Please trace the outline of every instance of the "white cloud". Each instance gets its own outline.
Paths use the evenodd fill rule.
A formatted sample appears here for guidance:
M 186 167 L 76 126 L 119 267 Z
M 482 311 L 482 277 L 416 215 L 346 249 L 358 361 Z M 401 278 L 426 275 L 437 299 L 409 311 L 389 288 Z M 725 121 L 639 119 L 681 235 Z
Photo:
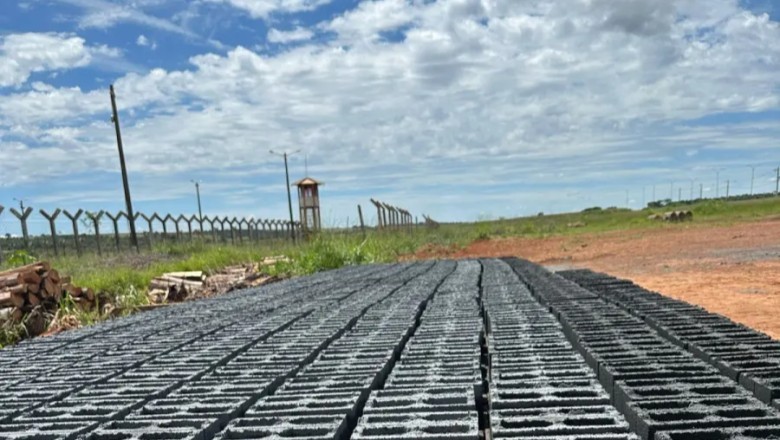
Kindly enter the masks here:
M 712 149 L 739 152 L 739 160 L 768 155 L 780 133 L 777 124 L 691 126 L 685 121 L 720 112 L 760 112 L 780 108 L 780 26 L 768 17 L 741 10 L 733 1 L 659 1 L 647 6 L 638 2 L 578 1 L 443 0 L 436 2 L 379 0 L 362 3 L 355 9 L 318 26 L 337 35 L 333 43 L 309 43 L 278 54 L 262 55 L 239 46 L 224 55 L 206 54 L 191 58 L 191 69 L 126 75 L 116 81 L 128 159 L 134 171 L 146 177 L 207 170 L 225 181 L 249 168 L 259 175 L 273 158 L 260 153 L 268 149 L 303 148 L 313 157 L 312 170 L 329 182 L 328 191 L 347 192 L 359 185 L 400 201 L 409 197 L 418 213 L 433 194 L 446 193 L 488 202 L 491 198 L 475 196 L 475 188 L 497 187 L 522 192 L 523 185 L 580 185 L 635 178 L 664 180 L 678 172 L 678 158 L 695 149 L 695 160 L 704 162 Z M 0 130 L 21 138 L 40 151 L 64 152 L 61 162 L 49 172 L 115 169 L 112 132 L 105 118 L 106 92 L 37 86 L 33 90 L 0 98 Z M 527 207 L 550 199 L 555 192 L 538 190 L 542 195 L 495 198 Z M 389 42 L 380 34 L 401 29 L 403 41 Z M 37 166 L 20 154 L 14 154 L 21 166 Z M 625 192 L 617 191 L 614 204 L 625 198 Z M 34 178 L 46 179 L 47 171 L 42 170 Z M 575 205 L 587 199 L 559 201 Z M 440 205 L 441 216 L 453 214 Z M 89 162 L 80 158 L 89 151 Z
M 287 44 L 285 43 L 297 42 L 311 39 L 314 35 L 313 31 L 300 27 L 294 29 L 289 31 L 283 31 L 273 28 L 267 33 L 267 39 L 269 42 Z
M 70 69 L 85 66 L 90 63 L 91 57 L 90 50 L 86 47 L 82 38 L 62 34 L 42 33 L 8 34 L 0 40 L 0 87 L 18 86 L 24 83 L 33 72 Z
M 244 11 L 254 18 L 259 18 L 266 19 L 271 13 L 290 13 L 315 10 L 321 6 L 329 3 L 333 0 L 204 0 L 213 3 L 226 3 L 233 7 Z
M 136 45 L 143 47 L 148 47 L 153 50 L 156 50 L 157 46 L 156 42 L 152 41 L 147 37 L 145 35 L 141 34 L 142 35 L 139 35 L 136 41 Z

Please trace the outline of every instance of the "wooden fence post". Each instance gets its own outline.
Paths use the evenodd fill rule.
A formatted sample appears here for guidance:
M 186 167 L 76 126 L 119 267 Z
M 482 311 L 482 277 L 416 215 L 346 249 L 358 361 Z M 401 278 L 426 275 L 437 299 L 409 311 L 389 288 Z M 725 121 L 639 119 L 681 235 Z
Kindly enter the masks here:
M 71 220 L 74 238 L 75 245 L 77 253 L 77 255 L 81 256 L 81 250 L 79 238 L 78 220 L 83 213 L 83 209 L 79 209 L 75 214 L 71 214 L 66 210 L 63 211 L 66 216 Z
M 21 224 L 22 231 L 25 248 L 29 251 L 30 249 L 29 235 L 28 232 L 27 220 L 32 212 L 32 208 L 26 207 L 21 213 L 14 208 L 11 208 L 10 210 L 14 216 L 18 218 Z
M 364 236 L 366 235 L 364 222 L 361 205 L 359 203 L 357 206 L 358 211 L 358 215 L 360 224 L 360 228 Z
M 55 221 L 58 216 L 62 211 L 58 208 L 50 215 L 44 209 L 39 209 L 40 214 L 46 218 L 49 222 L 53 248 L 55 256 L 59 255 L 58 250 L 57 236 L 56 229 Z

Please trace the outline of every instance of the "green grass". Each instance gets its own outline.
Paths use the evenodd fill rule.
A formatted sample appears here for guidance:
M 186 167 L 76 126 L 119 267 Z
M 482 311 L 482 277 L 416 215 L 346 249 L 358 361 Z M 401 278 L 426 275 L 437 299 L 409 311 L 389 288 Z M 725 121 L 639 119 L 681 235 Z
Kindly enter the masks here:
M 258 244 L 220 245 L 205 243 L 159 244 L 151 251 L 101 257 L 95 255 L 48 258 L 62 275 L 70 275 L 74 284 L 107 294 L 115 306 L 128 310 L 148 303 L 146 289 L 151 279 L 165 272 L 196 270 L 212 272 L 231 265 L 261 261 L 266 256 L 285 255 L 292 261 L 267 268 L 270 275 L 289 276 L 304 275 L 347 265 L 392 262 L 413 253 L 425 245 L 436 245 L 451 248 L 463 247 L 474 241 L 502 237 L 529 237 L 540 238 L 552 236 L 603 233 L 608 231 L 660 228 L 696 227 L 702 225 L 725 225 L 780 215 L 780 198 L 738 201 L 705 201 L 693 204 L 635 211 L 614 208 L 591 210 L 585 212 L 538 216 L 513 219 L 483 220 L 473 223 L 442 224 L 439 228 L 420 228 L 411 233 L 398 231 L 386 232 L 368 231 L 368 235 L 325 232 L 310 240 L 295 246 L 287 240 L 265 241 Z M 675 209 L 688 209 L 694 212 L 693 223 L 677 224 L 647 220 L 648 215 Z M 74 314 L 84 326 L 106 318 L 99 311 L 83 312 L 66 300 L 62 305 L 62 313 Z M 20 326 L 0 327 L 0 346 L 12 343 L 25 335 Z

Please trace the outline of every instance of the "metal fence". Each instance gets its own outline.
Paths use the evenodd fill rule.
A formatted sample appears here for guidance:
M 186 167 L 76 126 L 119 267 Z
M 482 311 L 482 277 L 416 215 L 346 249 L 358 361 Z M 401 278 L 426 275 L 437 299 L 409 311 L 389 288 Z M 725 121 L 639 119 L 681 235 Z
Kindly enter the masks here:
M 52 255 L 69 254 L 80 255 L 87 252 L 95 252 L 100 255 L 135 250 L 128 232 L 129 216 L 123 211 L 112 213 L 104 211 L 88 212 L 81 209 L 74 212 L 58 209 L 50 212 L 40 209 L 37 214 L 49 225 L 49 234 L 30 235 L 28 224 L 35 212 L 31 206 L 19 211 L 13 207 L 7 210 L 0 204 L 0 216 L 15 217 L 20 226 L 21 236 L 16 237 L 8 235 L 0 237 L 0 262 L 7 253 L 19 250 L 25 250 L 35 254 Z M 204 242 L 241 244 L 273 239 L 290 239 L 294 236 L 300 236 L 300 223 L 282 220 L 211 216 L 190 216 L 153 213 L 149 215 L 138 212 L 133 217 L 137 232 L 139 250 L 150 249 L 157 243 L 184 242 L 198 240 Z M 70 232 L 65 234 L 58 227 L 64 224 Z

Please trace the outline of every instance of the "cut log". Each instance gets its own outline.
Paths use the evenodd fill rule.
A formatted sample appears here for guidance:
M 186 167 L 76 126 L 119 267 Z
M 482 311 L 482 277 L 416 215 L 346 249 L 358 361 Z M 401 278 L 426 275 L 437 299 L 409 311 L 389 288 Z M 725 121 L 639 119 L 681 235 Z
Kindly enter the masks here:
M 70 284 L 71 282 L 71 277 L 69 276 L 65 276 L 61 277 L 59 282 L 63 285 Z
M 46 277 L 43 282 L 43 286 L 41 290 L 41 294 L 43 298 L 53 297 L 56 293 L 58 288 L 56 283 L 52 281 L 51 277 Z
M 0 277 L 0 288 L 5 287 L 12 287 L 24 283 L 21 279 L 20 274 L 16 273 L 4 276 Z
M 48 275 L 46 278 L 50 279 L 53 283 L 57 284 L 61 283 L 61 279 L 60 275 L 58 271 L 54 269 L 52 269 L 48 271 Z
M 14 306 L 18 308 L 19 308 L 23 307 L 26 301 L 27 296 L 26 292 L 11 292 L 11 301 Z
M 27 288 L 27 292 L 30 293 L 39 293 L 41 289 L 41 287 L 40 283 L 36 284 L 32 284 L 28 283 L 26 284 Z
M 95 294 L 93 289 L 89 288 L 83 288 L 82 293 L 83 291 L 82 297 L 85 297 L 88 301 L 93 302 L 95 301 Z
M 201 287 L 204 283 L 201 281 L 190 281 L 180 278 L 168 276 L 163 275 L 154 279 L 155 281 L 159 281 L 166 282 L 170 284 L 185 285 L 189 287 Z
M 0 308 L 5 308 L 14 306 L 13 302 L 11 296 L 12 298 L 11 292 L 7 291 L 2 291 L 4 292 L 0 292 Z
M 20 322 L 22 319 L 24 315 L 23 310 L 20 308 L 15 308 L 12 313 L 11 316 L 11 320 L 14 322 Z
M 39 305 L 40 304 L 42 300 L 40 296 L 36 294 L 28 294 L 27 300 L 30 304 L 30 305 L 34 307 Z
M 0 272 L 0 277 L 11 274 L 15 273 L 19 273 L 29 271 L 47 271 L 51 269 L 50 263 L 43 261 L 45 262 L 39 262 L 5 270 Z
M 42 281 L 42 277 L 34 271 L 26 271 L 28 272 L 23 272 L 21 273 L 21 277 L 22 281 L 28 284 L 35 284 L 39 285 Z
M 68 285 L 68 295 L 73 298 L 77 298 L 82 296 L 82 289 L 78 287 L 72 285 Z
M 182 279 L 190 281 L 202 281 L 206 278 L 202 271 L 184 271 L 182 272 L 173 272 L 165 273 L 162 277 L 169 277 Z

